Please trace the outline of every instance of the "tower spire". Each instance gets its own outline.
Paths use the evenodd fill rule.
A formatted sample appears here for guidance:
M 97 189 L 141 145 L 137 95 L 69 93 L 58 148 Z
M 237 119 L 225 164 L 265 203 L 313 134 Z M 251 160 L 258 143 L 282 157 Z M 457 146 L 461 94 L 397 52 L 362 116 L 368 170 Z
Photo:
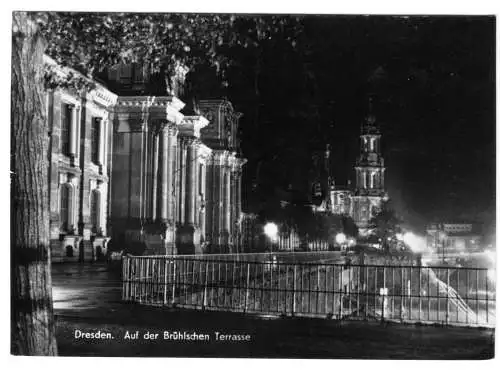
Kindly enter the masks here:
M 368 107 L 367 114 L 365 117 L 365 121 L 363 122 L 361 130 L 362 134 L 379 134 L 378 126 L 376 124 L 376 117 L 374 111 L 373 97 L 371 94 L 368 98 Z

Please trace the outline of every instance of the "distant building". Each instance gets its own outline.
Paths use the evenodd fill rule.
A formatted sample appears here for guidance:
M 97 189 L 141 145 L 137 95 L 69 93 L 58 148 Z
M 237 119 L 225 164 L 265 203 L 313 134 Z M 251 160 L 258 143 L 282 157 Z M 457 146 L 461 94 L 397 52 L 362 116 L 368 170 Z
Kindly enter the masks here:
M 446 222 L 442 223 L 432 223 L 427 228 L 427 245 L 436 255 L 451 255 L 475 252 L 480 250 L 481 236 L 480 227 L 477 223 L 463 222 Z
M 118 94 L 113 93 L 102 84 L 95 82 L 96 88 L 88 92 L 60 89 L 48 92 L 48 119 L 51 130 L 50 157 L 50 217 L 52 258 L 56 261 L 77 260 L 93 260 L 106 254 L 107 243 L 112 239 L 116 250 L 136 248 L 147 254 L 168 254 L 236 251 L 241 237 L 241 182 L 242 168 L 246 161 L 240 154 L 238 124 L 241 114 L 236 112 L 228 100 L 203 100 L 199 102 L 200 115 L 186 115 L 181 112 L 185 104 L 174 96 L 158 96 L 136 95 L 148 89 L 143 75 L 139 74 L 140 70 L 123 68 L 113 73 L 110 84 Z M 68 73 L 69 69 L 57 67 L 60 74 Z M 47 62 L 56 64 L 47 57 Z
M 331 201 L 332 211 L 334 214 L 345 215 L 351 215 L 351 201 L 353 193 L 349 188 L 345 187 L 338 187 L 332 182 L 330 193 L 330 197 Z
M 354 190 L 349 187 L 337 187 L 332 181 L 330 189 L 330 201 L 332 213 L 348 215 L 352 217 L 358 227 L 361 234 L 367 234 L 370 220 L 380 210 L 382 202 L 388 198 L 385 188 L 385 184 L 384 175 L 385 171 L 384 160 L 381 154 L 380 142 L 381 134 L 374 116 L 370 114 L 362 125 L 360 139 L 360 154 L 355 164 L 356 177 Z

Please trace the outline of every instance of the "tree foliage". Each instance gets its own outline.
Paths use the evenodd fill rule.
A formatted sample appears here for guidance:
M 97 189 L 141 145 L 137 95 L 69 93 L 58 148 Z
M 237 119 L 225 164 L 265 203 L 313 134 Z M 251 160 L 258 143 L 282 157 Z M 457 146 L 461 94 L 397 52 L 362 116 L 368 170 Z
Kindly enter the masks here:
M 227 69 L 233 62 L 233 48 L 258 48 L 261 43 L 286 30 L 298 30 L 299 23 L 295 18 L 282 16 L 266 16 L 250 17 L 238 15 L 209 14 L 141 13 L 60 13 L 47 13 L 46 21 L 42 26 L 42 31 L 48 43 L 46 53 L 62 66 L 69 66 L 89 77 L 93 77 L 96 73 L 119 64 L 139 62 L 148 66 L 150 73 L 164 71 L 167 76 L 173 75 L 179 65 L 192 69 L 202 65 L 212 66 L 223 77 Z M 288 32 L 286 39 L 293 45 L 296 32 Z
M 370 227 L 372 231 L 374 236 L 382 240 L 384 247 L 387 248 L 388 239 L 394 237 L 396 234 L 401 232 L 401 225 L 403 222 L 398 216 L 395 211 L 392 207 L 390 201 L 384 201 L 382 204 L 380 209 L 374 217 L 370 221 Z
M 56 347 L 52 306 L 48 218 L 49 214 L 48 195 L 48 127 L 45 115 L 42 66 L 44 52 L 60 66 L 69 67 L 79 72 L 62 76 L 49 63 L 45 68 L 45 85 L 51 88 L 59 87 L 92 88 L 92 79 L 99 73 L 120 63 L 140 62 L 147 65 L 151 73 L 163 72 L 168 82 L 174 76 L 179 66 L 192 70 L 199 65 L 207 64 L 223 77 L 232 60 L 230 47 L 257 48 L 260 42 L 272 38 L 273 34 L 285 30 L 293 18 L 276 16 L 248 17 L 229 15 L 179 14 L 14 12 L 12 28 L 12 85 L 11 112 L 13 129 L 11 137 L 13 220 L 17 233 L 12 245 L 12 320 L 13 353 L 25 355 L 42 354 L 56 354 Z

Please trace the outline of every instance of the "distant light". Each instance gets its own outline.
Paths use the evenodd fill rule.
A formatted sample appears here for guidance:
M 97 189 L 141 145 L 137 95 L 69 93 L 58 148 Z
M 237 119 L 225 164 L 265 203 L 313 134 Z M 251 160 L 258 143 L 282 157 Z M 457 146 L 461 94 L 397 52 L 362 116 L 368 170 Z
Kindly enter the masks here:
M 495 263 L 496 259 L 496 252 L 492 250 L 485 250 L 484 253 L 488 258 L 491 261 L 489 262 Z
M 354 238 L 350 238 L 349 240 L 348 238 L 348 246 L 352 247 L 356 245 L 356 240 Z
M 396 239 L 400 241 L 403 241 L 404 237 L 403 239 L 403 234 L 399 233 L 396 234 Z
M 492 282 L 495 282 L 496 280 L 496 271 L 493 269 L 488 269 L 487 271 L 487 275 L 488 279 Z
M 407 232 L 402 235 L 402 240 L 407 247 L 413 252 L 419 253 L 420 252 L 424 252 L 426 249 L 426 239 L 422 237 L 416 235 L 412 232 Z
M 412 232 L 405 232 L 403 235 L 402 239 L 405 244 L 410 245 L 410 243 L 414 240 L 415 236 Z
M 336 243 L 340 245 L 344 244 L 346 240 L 346 235 L 343 233 L 338 233 L 335 238 Z
M 264 232 L 271 240 L 275 240 L 277 239 L 278 231 L 278 227 L 275 223 L 269 222 L 264 226 Z

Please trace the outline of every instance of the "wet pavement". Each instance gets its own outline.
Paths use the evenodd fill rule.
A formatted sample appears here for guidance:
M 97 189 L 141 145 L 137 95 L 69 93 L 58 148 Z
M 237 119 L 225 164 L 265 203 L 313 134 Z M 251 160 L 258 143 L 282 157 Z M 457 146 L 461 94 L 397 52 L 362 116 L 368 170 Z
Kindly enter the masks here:
M 121 272 L 120 262 L 110 264 L 104 263 L 91 264 L 89 263 L 82 264 L 78 263 L 57 263 L 52 265 L 52 283 L 54 307 L 55 315 L 74 314 L 83 311 L 100 309 L 112 312 L 122 306 L 121 297 Z

